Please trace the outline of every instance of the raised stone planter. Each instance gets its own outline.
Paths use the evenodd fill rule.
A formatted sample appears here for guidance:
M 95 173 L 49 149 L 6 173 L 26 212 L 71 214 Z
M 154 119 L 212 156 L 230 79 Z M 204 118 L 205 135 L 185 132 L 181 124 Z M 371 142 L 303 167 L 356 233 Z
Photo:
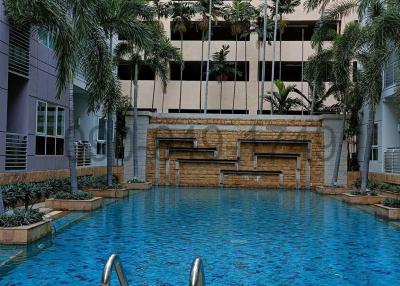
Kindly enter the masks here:
M 55 210 L 77 211 L 91 211 L 96 209 L 102 206 L 102 198 L 100 197 L 95 197 L 89 200 L 73 200 L 51 199 L 47 199 L 45 202 L 46 207 Z
M 95 197 L 110 198 L 121 198 L 125 197 L 129 195 L 129 190 L 125 189 L 89 189 L 86 191 L 92 193 Z
M 358 195 L 354 195 L 349 193 L 344 193 L 342 196 L 343 201 L 344 201 L 351 204 L 370 205 L 373 205 L 382 203 L 382 202 L 385 197 L 381 196 Z
M 20 244 L 18 245 L 28 244 L 41 238 L 51 233 L 51 222 L 47 220 L 46 221 L 42 221 L 31 225 L 15 227 L 6 227 L 8 228 L 2 227 L 0 229 L 0 244 Z
M 320 194 L 327 195 L 341 195 L 345 193 L 347 193 L 350 191 L 346 188 L 342 187 L 340 187 L 321 186 L 317 187 L 316 186 L 315 192 Z
M 382 204 L 376 204 L 374 205 L 375 213 L 376 215 L 392 220 L 399 220 L 400 218 L 400 208 L 396 208 L 385 206 Z
M 387 191 L 379 191 L 380 195 L 390 198 L 396 199 L 400 199 L 400 194 L 398 193 L 391 192 Z
M 152 183 L 150 182 L 144 182 L 142 183 L 126 183 L 125 187 L 126 187 L 127 190 L 148 190 L 152 188 Z

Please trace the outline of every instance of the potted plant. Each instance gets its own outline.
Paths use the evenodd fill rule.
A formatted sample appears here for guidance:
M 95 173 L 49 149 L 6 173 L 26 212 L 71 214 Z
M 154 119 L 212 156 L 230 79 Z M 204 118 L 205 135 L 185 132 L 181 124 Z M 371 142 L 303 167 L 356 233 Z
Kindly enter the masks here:
M 399 220 L 400 218 L 400 199 L 391 198 L 388 198 L 384 199 L 383 204 L 375 204 L 374 207 L 376 216 L 377 215 L 388 219 L 395 220 Z
M 132 179 L 128 180 L 125 186 L 127 190 L 148 190 L 152 188 L 152 184 L 151 182 L 147 182 L 139 178 L 135 177 Z
M 122 185 L 117 183 L 116 177 L 113 177 L 113 186 L 109 187 L 106 180 L 106 177 L 102 176 L 94 176 L 86 178 L 86 182 L 82 183 L 82 188 L 93 195 L 98 197 L 113 198 L 121 198 L 125 197 L 129 195 L 129 191 Z
M 41 199 L 43 195 L 39 184 L 27 183 L 21 183 L 13 185 L 5 186 L 0 189 L 2 201 L 1 204 L 2 206 L 0 216 L 0 244 L 27 244 L 45 236 L 51 232 L 51 225 L 50 220 L 44 219 L 44 214 L 37 209 L 33 209 L 34 203 Z M 23 207 L 17 207 L 18 203 L 23 203 Z

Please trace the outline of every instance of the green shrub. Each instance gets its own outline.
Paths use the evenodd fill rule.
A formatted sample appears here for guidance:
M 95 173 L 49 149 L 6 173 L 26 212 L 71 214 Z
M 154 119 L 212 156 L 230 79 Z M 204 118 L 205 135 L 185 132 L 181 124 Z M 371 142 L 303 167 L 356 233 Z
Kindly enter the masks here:
M 127 181 L 127 183 L 145 183 L 145 181 L 139 178 L 135 177 L 134 178 Z
M 78 185 L 79 189 L 83 189 L 82 190 L 90 188 L 97 189 L 106 189 L 108 188 L 106 176 L 86 176 L 82 177 L 78 177 Z M 114 187 L 117 183 L 117 179 L 114 175 L 113 178 L 113 185 Z
M 11 212 L 5 213 L 7 214 L 0 215 L 0 227 L 14 227 L 28 225 L 33 224 L 39 222 L 43 220 L 43 214 L 41 213 L 36 209 L 31 209 L 27 210 L 23 209 L 16 209 Z
M 383 203 L 385 206 L 390 207 L 396 208 L 400 208 L 400 200 L 398 199 L 390 198 L 386 198 Z
M 93 197 L 93 195 L 91 193 L 79 191 L 80 192 L 60 192 L 56 193 L 54 197 L 55 199 L 74 200 L 85 200 L 92 199 Z

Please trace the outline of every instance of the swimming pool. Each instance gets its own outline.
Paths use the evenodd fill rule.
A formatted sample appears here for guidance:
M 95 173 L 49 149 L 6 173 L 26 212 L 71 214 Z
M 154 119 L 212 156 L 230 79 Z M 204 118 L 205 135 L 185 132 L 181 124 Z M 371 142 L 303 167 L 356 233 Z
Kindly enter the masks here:
M 16 247 L 1 247 L 0 253 L 17 251 L 16 258 L 0 268 L 0 285 L 99 285 L 102 269 L 108 256 L 114 252 L 119 254 L 131 285 L 187 285 L 191 262 L 197 255 L 203 258 L 207 285 L 395 285 L 400 279 L 400 228 L 357 208 L 351 207 L 334 198 L 303 191 L 274 191 L 222 189 L 155 189 L 148 192 L 136 192 L 126 199 L 113 202 L 89 215 L 84 215 L 79 221 L 58 231 L 55 236 L 39 241 L 28 248 Z M 119 285 L 114 277 L 113 285 Z

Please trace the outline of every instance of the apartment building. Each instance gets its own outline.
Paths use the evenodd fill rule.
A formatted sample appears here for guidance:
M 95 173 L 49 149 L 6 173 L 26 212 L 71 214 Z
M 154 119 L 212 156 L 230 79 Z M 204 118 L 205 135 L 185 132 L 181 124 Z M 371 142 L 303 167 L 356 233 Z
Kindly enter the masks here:
M 142 67 L 139 74 L 139 95 L 138 102 L 139 108 L 161 112 L 177 112 L 181 101 L 181 112 L 197 112 L 204 109 L 205 95 L 205 77 L 207 54 L 207 41 L 204 45 L 202 54 L 202 34 L 196 27 L 195 21 L 199 19 L 194 16 L 192 25 L 188 25 L 187 30 L 183 35 L 183 53 L 184 65 L 182 89 L 182 93 L 180 97 L 180 66 L 174 63 L 170 63 L 170 80 L 168 84 L 166 93 L 164 95 L 160 83 L 149 68 Z M 298 6 L 293 14 L 283 15 L 286 26 L 283 30 L 281 48 L 279 42 L 279 31 L 277 35 L 277 43 L 275 57 L 275 79 L 281 79 L 286 85 L 293 84 L 306 95 L 310 96 L 308 84 L 304 81 L 302 68 L 309 57 L 314 53 L 310 41 L 316 23 L 320 16 L 318 11 L 307 13 L 302 4 Z M 235 113 L 250 114 L 257 114 L 261 71 L 262 50 L 256 33 L 251 33 L 248 37 L 238 38 L 237 56 L 238 62 L 237 66 L 240 73 L 237 77 L 236 92 L 234 92 L 234 80 L 232 75 L 223 83 L 221 108 L 223 113 L 231 113 L 233 108 Z M 229 24 L 221 19 L 212 29 L 211 54 L 221 49 L 223 45 L 229 45 L 230 49 L 228 61 L 235 61 L 235 38 L 232 34 Z M 208 113 L 219 112 L 220 86 L 215 76 L 210 76 L 208 102 Z M 265 94 L 271 91 L 271 76 L 273 52 L 273 46 L 268 44 L 266 53 Z M 179 33 L 174 33 L 172 19 L 163 19 L 163 25 L 166 33 L 177 48 L 181 47 L 180 37 Z M 130 72 L 128 66 L 121 64 L 118 70 L 124 93 L 129 96 L 130 85 L 129 80 Z M 337 24 L 335 28 L 339 31 L 350 21 L 356 19 L 355 15 L 350 17 L 346 17 L 343 22 Z M 201 57 L 203 53 L 203 67 L 202 83 L 200 81 Z M 258 8 L 263 1 L 255 0 L 250 3 Z M 263 111 L 267 113 L 270 108 L 269 102 L 265 102 Z M 327 104 L 334 104 L 332 98 Z M 224 1 L 227 6 L 231 1 Z M 296 112 L 301 114 L 301 109 Z
M 371 156 L 370 165 L 370 172 L 377 173 L 396 174 L 400 174 L 400 116 L 399 101 L 396 95 L 396 91 L 398 79 L 398 55 L 393 55 L 386 65 L 383 71 L 383 83 L 381 99 L 376 108 Z M 365 146 L 365 138 L 367 130 L 368 116 L 367 107 L 364 107 L 361 113 L 361 124 L 359 140 L 359 161 L 362 165 Z
M 52 36 L 47 32 L 33 27 L 17 28 L 11 25 L 5 14 L 4 6 L 1 0 L 0 11 L 0 173 L 9 172 L 26 172 L 67 169 L 68 165 L 66 137 L 68 128 L 68 95 L 65 91 L 58 100 L 56 97 L 56 61 L 52 48 Z M 82 75 L 78 73 L 74 81 L 74 96 L 76 135 L 77 141 L 75 145 L 78 162 L 78 166 L 105 165 L 105 122 L 100 115 L 87 113 L 87 103 L 85 91 L 85 83 Z

